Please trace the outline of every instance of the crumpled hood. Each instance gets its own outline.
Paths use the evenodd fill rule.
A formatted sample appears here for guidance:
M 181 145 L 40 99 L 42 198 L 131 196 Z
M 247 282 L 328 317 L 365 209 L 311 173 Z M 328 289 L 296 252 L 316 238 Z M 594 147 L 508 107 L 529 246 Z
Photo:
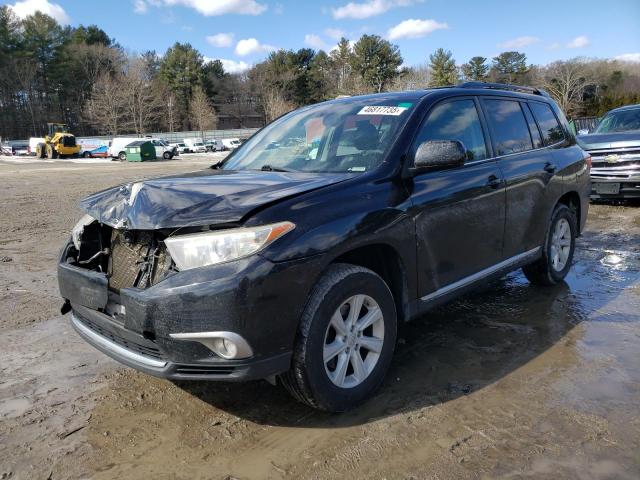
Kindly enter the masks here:
M 629 132 L 623 132 L 603 134 L 594 134 L 582 135 L 577 137 L 578 142 L 581 147 L 586 150 L 610 149 L 636 147 L 640 147 L 640 131 L 631 131 Z
M 80 207 L 89 215 L 101 222 L 116 228 L 143 230 L 209 225 L 239 221 L 249 212 L 259 206 L 336 183 L 354 176 L 347 173 L 323 173 L 209 170 L 177 176 L 165 177 L 126 184 L 90 195 L 80 202 Z

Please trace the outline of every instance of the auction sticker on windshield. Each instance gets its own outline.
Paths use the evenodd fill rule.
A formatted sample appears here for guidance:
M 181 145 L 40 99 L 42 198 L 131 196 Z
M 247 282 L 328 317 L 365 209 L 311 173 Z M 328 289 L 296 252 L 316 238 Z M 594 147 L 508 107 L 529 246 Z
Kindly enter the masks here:
M 398 116 L 408 109 L 404 107 L 392 106 L 366 106 L 361 109 L 358 113 L 358 115 L 385 115 Z

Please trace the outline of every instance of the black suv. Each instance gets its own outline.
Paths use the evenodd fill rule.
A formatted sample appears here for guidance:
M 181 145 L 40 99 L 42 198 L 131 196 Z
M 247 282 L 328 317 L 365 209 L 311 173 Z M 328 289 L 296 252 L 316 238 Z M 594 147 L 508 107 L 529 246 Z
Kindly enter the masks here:
M 589 193 L 589 157 L 576 143 L 560 110 L 544 91 L 505 85 L 472 83 L 457 87 L 344 98 L 298 109 L 275 120 L 210 170 L 128 184 L 91 195 L 80 203 L 87 215 L 77 224 L 62 251 L 58 269 L 60 290 L 76 330 L 92 345 L 125 364 L 156 376 L 184 380 L 236 380 L 265 379 L 283 384 L 299 401 L 326 411 L 343 411 L 369 398 L 381 384 L 392 359 L 398 325 L 489 280 L 521 267 L 532 282 L 545 285 L 561 282 L 570 268 L 576 239 L 586 222 Z
M 578 136 L 578 142 L 592 157 L 593 167 L 591 171 L 592 187 L 591 197 L 595 199 L 628 198 L 640 198 L 640 104 L 617 108 L 607 112 L 591 134 Z

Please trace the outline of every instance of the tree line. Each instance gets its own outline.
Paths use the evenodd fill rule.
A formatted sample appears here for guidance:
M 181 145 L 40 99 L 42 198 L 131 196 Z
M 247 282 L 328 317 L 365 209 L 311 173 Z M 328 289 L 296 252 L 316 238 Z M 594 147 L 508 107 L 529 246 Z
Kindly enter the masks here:
M 263 61 L 240 73 L 226 73 L 221 60 L 208 60 L 189 43 L 176 43 L 161 56 L 155 50 L 132 55 L 98 26 L 61 26 L 52 18 L 39 12 L 20 20 L 5 6 L 0 6 L 0 137 L 21 138 L 43 135 L 48 121 L 69 123 L 74 133 L 81 135 L 134 133 L 252 127 L 259 126 L 297 107 L 345 95 L 454 85 L 462 81 L 489 81 L 538 86 L 546 89 L 569 116 L 598 116 L 615 106 L 640 102 L 640 65 L 612 60 L 600 60 L 579 58 L 542 65 L 529 65 L 524 52 L 504 52 L 492 59 L 476 56 L 461 64 L 457 63 L 451 52 L 441 48 L 432 53 L 421 67 L 405 67 L 399 47 L 376 35 L 362 35 L 355 43 L 342 38 L 330 52 L 306 48 L 274 51 Z

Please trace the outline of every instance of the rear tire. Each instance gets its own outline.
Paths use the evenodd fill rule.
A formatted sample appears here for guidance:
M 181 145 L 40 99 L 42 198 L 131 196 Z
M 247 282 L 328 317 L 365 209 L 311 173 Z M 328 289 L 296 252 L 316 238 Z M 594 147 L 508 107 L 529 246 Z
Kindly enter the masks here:
M 43 143 L 41 143 L 37 145 L 36 151 L 38 158 L 42 159 L 46 158 L 46 145 Z
M 126 153 L 124 152 L 120 152 L 118 155 L 118 159 L 121 161 L 126 161 Z
M 87 151 L 83 152 L 83 158 L 91 158 L 91 154 Z
M 525 276 L 532 284 L 541 285 L 553 285 L 562 281 L 570 270 L 575 249 L 575 240 L 577 236 L 577 220 L 575 212 L 563 204 L 558 204 L 553 213 L 543 248 L 542 258 L 522 268 Z
M 374 272 L 365 268 L 348 264 L 335 264 L 330 266 L 314 287 L 302 315 L 298 329 L 291 369 L 280 377 L 281 382 L 291 395 L 299 401 L 317 409 L 332 412 L 344 412 L 368 400 L 381 385 L 391 362 L 396 342 L 397 320 L 394 300 L 386 283 Z

